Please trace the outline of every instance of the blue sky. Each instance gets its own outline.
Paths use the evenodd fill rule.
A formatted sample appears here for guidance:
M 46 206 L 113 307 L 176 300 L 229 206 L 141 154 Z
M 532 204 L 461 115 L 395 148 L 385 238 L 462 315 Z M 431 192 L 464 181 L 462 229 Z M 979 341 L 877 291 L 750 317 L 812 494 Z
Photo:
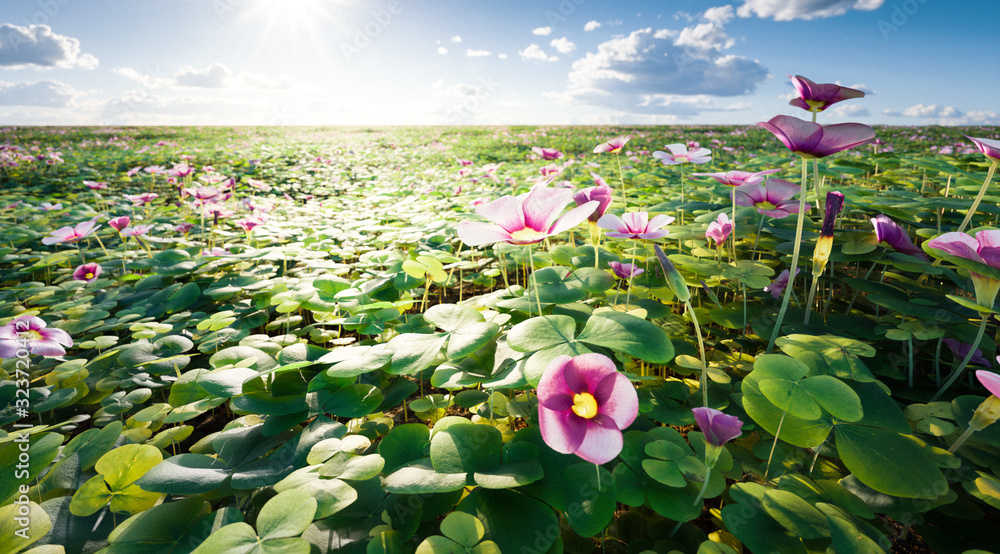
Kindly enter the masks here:
M 659 1 L 533 0 L 5 0 L 0 6 L 0 125 L 210 124 L 214 125 L 701 124 L 748 124 L 780 114 L 805 115 L 787 104 L 794 90 L 785 74 L 800 74 L 817 82 L 836 82 L 866 91 L 866 98 L 844 102 L 822 114 L 821 121 L 903 125 L 1000 125 L 999 64 L 990 61 L 1000 49 L 1000 33 L 995 32 L 1000 6 L 995 0 L 811 0 Z

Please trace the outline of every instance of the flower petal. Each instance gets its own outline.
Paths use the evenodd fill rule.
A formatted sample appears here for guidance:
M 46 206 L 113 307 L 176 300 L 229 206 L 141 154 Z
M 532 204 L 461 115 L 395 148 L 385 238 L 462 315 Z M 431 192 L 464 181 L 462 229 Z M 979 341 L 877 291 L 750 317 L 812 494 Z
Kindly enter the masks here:
M 493 224 L 483 222 L 461 221 L 457 226 L 457 233 L 460 239 L 466 244 L 472 246 L 476 246 L 501 242 L 508 242 L 512 240 L 511 234 L 500 227 Z
M 986 263 L 978 252 L 979 243 L 976 239 L 966 233 L 954 232 L 948 232 L 928 241 L 928 246 L 934 248 L 942 250 L 951 255 Z
M 822 131 L 822 139 L 811 153 L 818 157 L 822 157 L 873 141 L 877 135 L 871 126 L 858 123 L 844 123 L 825 126 Z
M 522 202 L 512 196 L 508 195 L 487 203 L 482 204 L 476 208 L 476 213 L 509 232 L 514 232 L 525 228 L 525 223 L 522 208 Z
M 574 453 L 584 441 L 588 432 L 587 420 L 575 415 L 571 410 L 558 412 L 539 405 L 539 428 L 544 442 L 554 450 L 564 454 Z
M 585 203 L 569 211 L 562 217 L 548 230 L 548 234 L 555 235 L 572 228 L 587 220 L 598 208 L 602 202 L 594 200 Z
M 574 452 L 579 457 L 589 462 L 600 465 L 613 460 L 621 451 L 623 447 L 623 435 L 615 423 L 610 417 L 600 414 L 586 422 L 586 431 L 584 440 Z
M 638 396 L 635 388 L 625 375 L 617 372 L 607 376 L 599 383 L 595 393 L 599 408 L 599 413 L 611 417 L 618 429 L 624 429 L 633 423 L 638 413 Z
M 65 349 L 58 343 L 52 340 L 36 340 L 30 342 L 29 347 L 30 353 L 41 356 L 62 356 L 66 354 Z
M 977 370 L 975 374 L 980 383 L 993 395 L 1000 397 L 1000 375 L 991 371 L 981 370 Z
M 984 230 L 976 233 L 975 238 L 979 245 L 978 252 L 985 262 L 992 267 L 996 268 L 1000 268 L 1000 230 Z
M 546 231 L 551 227 L 561 211 L 572 200 L 573 190 L 566 188 L 551 188 L 541 187 L 533 190 L 524 198 L 522 208 L 525 227 L 539 231 Z M 512 231 L 516 229 L 507 229 Z

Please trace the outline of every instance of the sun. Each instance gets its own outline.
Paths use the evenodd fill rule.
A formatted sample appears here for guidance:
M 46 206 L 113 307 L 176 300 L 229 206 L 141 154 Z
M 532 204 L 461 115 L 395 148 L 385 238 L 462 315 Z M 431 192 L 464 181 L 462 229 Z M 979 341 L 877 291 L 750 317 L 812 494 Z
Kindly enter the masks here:
M 249 9 L 244 12 L 245 21 L 254 26 L 259 39 L 257 43 L 261 50 L 276 42 L 293 47 L 309 47 L 323 44 L 324 36 L 331 25 L 336 26 L 342 18 L 343 10 L 352 6 L 354 0 L 249 0 L 248 5 Z

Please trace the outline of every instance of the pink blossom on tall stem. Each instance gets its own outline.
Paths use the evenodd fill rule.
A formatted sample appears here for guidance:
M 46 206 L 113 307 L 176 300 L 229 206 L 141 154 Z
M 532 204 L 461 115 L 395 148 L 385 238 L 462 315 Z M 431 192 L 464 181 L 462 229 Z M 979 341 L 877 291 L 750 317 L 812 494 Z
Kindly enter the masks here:
M 487 219 L 489 223 L 483 222 L 463 221 L 458 224 L 457 231 L 462 241 L 471 246 L 505 242 L 517 245 L 533 244 L 574 227 L 587 219 L 590 214 L 597 209 L 599 202 L 591 201 L 576 207 L 559 219 L 559 214 L 567 204 L 573 201 L 573 193 L 572 189 L 539 187 L 523 195 L 516 197 L 508 195 L 476 207 L 476 213 Z
M 789 270 L 785 269 L 767 286 L 762 290 L 765 292 L 769 292 L 775 299 L 779 298 L 787 286 L 789 281 Z M 801 269 L 797 268 L 795 272 L 796 276 L 800 273 Z
M 64 347 L 73 346 L 73 341 L 68 333 L 60 329 L 47 327 L 47 323 L 39 317 L 33 316 L 21 316 L 0 327 L 0 358 L 13 358 L 18 357 L 18 352 L 26 347 L 30 354 L 48 357 L 53 356 L 62 356 L 66 354 Z
M 202 202 L 216 198 L 220 193 L 218 189 L 211 187 L 200 187 L 195 189 L 185 189 L 185 193 L 193 197 Z
M 925 261 L 927 261 L 927 257 L 921 249 L 914 245 L 906 231 L 884 214 L 880 214 L 870 220 L 873 225 L 878 243 L 885 243 L 895 251 L 913 256 Z
M 126 173 L 127 176 L 131 177 L 138 173 L 138 172 L 142 170 L 142 166 L 137 166 L 128 170 Z
M 93 282 L 102 273 L 103 269 L 98 263 L 88 263 L 86 264 L 82 264 L 74 270 L 73 275 L 74 280 L 86 281 L 87 282 Z
M 66 226 L 51 232 L 51 235 L 42 239 L 42 244 L 49 245 L 60 243 L 74 243 L 79 241 L 88 236 L 101 226 L 93 220 L 80 223 L 75 226 Z
M 735 187 L 747 184 L 754 184 L 762 182 L 766 176 L 780 171 L 780 169 L 770 169 L 758 172 L 750 172 L 738 170 L 731 170 L 726 172 L 716 173 L 692 173 L 692 176 L 702 176 L 711 177 L 721 184 Z
M 39 205 L 43 211 L 53 211 L 62 209 L 63 207 L 62 203 L 53 204 L 49 202 L 44 202 Z
M 174 177 L 182 178 L 187 177 L 193 174 L 195 170 L 194 168 L 186 163 L 183 162 L 174 164 L 170 170 L 166 170 L 168 174 Z
M 574 194 L 573 199 L 576 203 L 579 206 L 591 201 L 598 201 L 597 209 L 589 216 L 589 220 L 596 223 L 606 212 L 611 203 L 613 191 L 610 186 L 605 184 L 579 190 Z
M 538 155 L 544 160 L 555 160 L 563 158 L 564 154 L 560 151 L 554 148 L 545 148 L 536 146 L 532 147 L 532 151 Z
M 965 135 L 965 136 L 974 143 L 979 151 L 994 163 L 1000 163 L 1000 140 L 989 139 L 985 138 L 976 138 Z
M 148 166 L 143 169 L 143 171 L 149 174 L 153 175 L 166 172 L 166 170 L 163 166 L 157 165 L 151 165 L 153 166 Z
M 726 213 L 720 213 L 716 220 L 710 223 L 705 233 L 706 239 L 714 240 L 717 246 L 721 246 L 727 239 L 733 228 L 733 224 Z
M 152 229 L 153 225 L 135 225 L 137 226 L 127 227 L 120 232 L 123 237 L 137 237 L 137 238 L 146 234 Z
M 192 223 L 185 222 L 179 224 L 174 227 L 174 231 L 182 234 L 187 235 L 193 227 Z
M 266 193 L 271 191 L 272 187 L 263 181 L 255 179 L 247 179 L 247 184 L 256 189 Z
M 143 206 L 150 203 L 154 200 L 160 196 L 155 193 L 143 193 L 138 195 L 130 195 L 126 194 L 124 197 L 133 203 L 133 206 Z
M 975 373 L 976 377 L 983 386 L 994 396 L 1000 397 L 1000 375 L 991 371 L 977 370 Z M 998 356 L 998 362 L 1000 362 L 1000 356 Z
M 778 219 L 783 218 L 793 213 L 799 213 L 799 206 L 792 200 L 800 190 L 800 186 L 782 179 L 770 179 L 764 184 L 755 184 L 741 185 L 733 190 L 733 199 L 736 205 L 755 208 L 760 213 Z
M 676 143 L 665 146 L 670 152 L 658 151 L 653 151 L 652 156 L 658 159 L 665 165 L 673 165 L 686 163 L 701 164 L 708 163 L 711 159 L 711 150 L 704 148 L 697 148 L 689 151 L 686 145 L 680 143 Z
M 630 279 L 639 275 L 645 272 L 645 270 L 632 263 L 623 263 L 615 261 L 611 261 L 607 263 L 617 277 L 624 279 Z
M 800 96 L 791 100 L 789 104 L 814 113 L 819 112 L 838 102 L 850 99 L 865 97 L 865 92 L 835 84 L 818 84 L 800 75 L 794 76 L 788 75 Z
M 245 219 L 236 221 L 236 224 L 245 231 L 249 233 L 257 226 L 261 225 L 264 221 L 263 219 L 256 217 L 250 217 Z
M 638 396 L 634 387 L 625 375 L 619 372 L 611 359 L 600 353 L 590 353 L 571 357 L 567 355 L 558 356 L 550 363 L 537 387 L 540 432 L 545 443 L 555 451 L 565 454 L 574 454 L 588 462 L 600 465 L 613 460 L 623 449 L 623 430 L 633 423 L 638 414 Z
M 623 135 L 625 136 L 616 137 L 598 145 L 594 148 L 593 153 L 618 153 L 623 149 L 625 145 L 632 137 L 631 135 Z
M 716 446 L 721 446 L 728 442 L 741 436 L 743 423 L 739 418 L 724 413 L 719 410 L 707 407 L 697 407 L 692 409 L 697 425 L 704 435 L 706 443 Z
M 117 231 L 120 232 L 124 229 L 130 225 L 131 221 L 129 216 L 121 216 L 116 218 L 109 220 L 108 224 Z
M 875 139 L 875 132 L 872 127 L 858 123 L 847 123 L 824 126 L 791 116 L 779 115 L 766 122 L 759 122 L 757 125 L 771 132 L 790 150 L 805 158 L 820 158 L 870 142 Z
M 609 230 L 607 236 L 614 238 L 625 238 L 651 240 L 667 236 L 669 231 L 661 228 L 673 222 L 676 218 L 663 214 L 657 215 L 650 220 L 646 211 L 624 213 L 620 218 L 613 214 L 607 213 L 596 222 L 599 227 Z
M 107 182 L 100 182 L 84 180 L 83 184 L 92 190 L 103 190 L 108 188 Z
M 956 339 L 952 338 L 947 338 L 942 341 L 951 351 L 954 357 L 958 360 L 965 358 L 969 353 L 973 345 L 968 343 L 962 343 Z M 983 355 L 981 348 L 976 348 L 969 360 L 969 364 L 973 364 L 988 368 L 990 367 L 990 363 Z

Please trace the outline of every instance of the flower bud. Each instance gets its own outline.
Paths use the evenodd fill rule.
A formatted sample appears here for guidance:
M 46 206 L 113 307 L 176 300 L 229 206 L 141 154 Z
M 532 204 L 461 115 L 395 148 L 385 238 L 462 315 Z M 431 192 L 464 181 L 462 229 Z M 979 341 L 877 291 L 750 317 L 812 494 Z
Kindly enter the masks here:
M 667 284 L 681 302 L 686 302 L 690 299 L 691 295 L 687 285 L 683 277 L 673 265 L 659 246 L 654 244 L 654 249 L 664 274 Z

